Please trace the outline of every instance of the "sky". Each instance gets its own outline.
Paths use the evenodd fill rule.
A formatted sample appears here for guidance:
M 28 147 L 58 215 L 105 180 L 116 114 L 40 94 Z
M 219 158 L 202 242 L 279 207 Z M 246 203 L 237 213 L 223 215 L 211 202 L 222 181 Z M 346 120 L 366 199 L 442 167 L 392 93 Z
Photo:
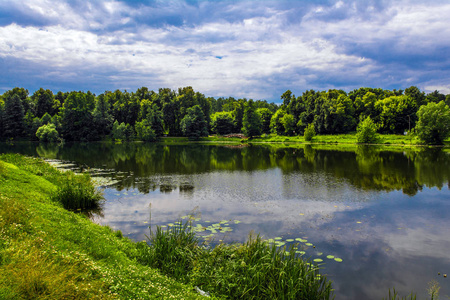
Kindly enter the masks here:
M 300 0 L 257 1 L 253 0 L 124 0 L 120 1 L 48 0 L 0 0 L 0 94 L 16 86 L 26 88 L 32 93 L 41 87 L 55 91 L 89 90 L 97 94 L 116 89 L 134 91 L 143 86 L 153 90 L 190 86 L 209 97 L 232 97 L 279 102 L 281 94 L 290 89 L 296 96 L 310 89 L 318 90 L 341 89 L 347 92 L 362 87 L 371 87 L 387 89 L 404 89 L 413 85 L 428 93 L 436 90 L 450 95 L 450 0 L 419 1 L 415 0 L 351 0 L 347 1 L 327 0 L 306 1 Z

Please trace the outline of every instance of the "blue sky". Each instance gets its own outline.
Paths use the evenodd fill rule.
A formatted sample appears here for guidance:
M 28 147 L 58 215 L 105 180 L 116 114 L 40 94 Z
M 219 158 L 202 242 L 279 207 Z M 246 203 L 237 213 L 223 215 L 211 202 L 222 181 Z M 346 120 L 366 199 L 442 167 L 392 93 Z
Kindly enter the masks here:
M 288 89 L 299 95 L 308 89 L 323 90 L 336 88 L 348 91 L 364 86 L 392 89 L 403 89 L 414 85 L 427 92 L 438 90 L 446 95 L 450 93 L 450 1 L 383 0 L 351 1 L 324 0 L 316 1 L 197 0 L 97 1 L 67 0 L 0 0 L 0 93 L 17 86 L 27 88 L 32 92 L 41 87 L 55 91 L 90 90 L 98 94 L 106 90 L 125 89 L 133 91 L 142 86 L 155 90 L 162 87 L 176 88 L 190 86 L 208 96 L 262 99 L 278 102 L 281 94 Z

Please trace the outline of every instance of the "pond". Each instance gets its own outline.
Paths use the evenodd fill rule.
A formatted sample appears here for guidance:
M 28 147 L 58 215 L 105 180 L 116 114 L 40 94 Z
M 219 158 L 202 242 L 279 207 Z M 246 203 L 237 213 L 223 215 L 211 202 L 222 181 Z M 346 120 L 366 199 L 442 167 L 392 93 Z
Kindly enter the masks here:
M 333 283 L 337 299 L 380 299 L 387 297 L 388 289 L 393 287 L 404 296 L 415 290 L 419 299 L 425 299 L 430 283 L 439 283 L 441 300 L 450 294 L 450 278 L 442 276 L 450 273 L 450 153 L 448 149 L 434 148 L 405 148 L 366 146 L 292 145 L 210 145 L 206 144 L 172 145 L 132 143 L 120 144 L 98 143 L 55 146 L 26 143 L 4 144 L 0 145 L 0 152 L 16 152 L 45 158 L 68 167 L 90 172 L 104 188 L 106 202 L 101 215 L 94 216 L 95 221 L 121 231 L 135 241 L 145 240 L 150 227 L 169 226 L 189 215 L 196 217 L 193 223 L 202 238 L 211 242 L 244 242 L 252 231 L 281 245 L 299 244 L 297 251 L 306 257 L 323 264 L 323 271 Z

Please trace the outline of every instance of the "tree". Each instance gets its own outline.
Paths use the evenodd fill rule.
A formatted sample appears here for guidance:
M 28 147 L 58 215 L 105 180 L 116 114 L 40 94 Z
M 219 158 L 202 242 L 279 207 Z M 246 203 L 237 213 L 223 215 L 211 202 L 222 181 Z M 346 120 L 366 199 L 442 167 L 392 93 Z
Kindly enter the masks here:
M 261 129 L 262 133 L 266 133 L 266 134 L 270 133 L 270 122 L 273 115 L 273 112 L 268 108 L 261 108 L 257 109 L 257 111 L 259 113 L 261 120 Z
M 243 118 L 243 126 L 242 130 L 244 134 L 248 137 L 252 137 L 261 135 L 261 121 L 260 116 L 255 109 L 253 100 L 249 100 L 245 105 L 245 108 Z
M 284 109 L 280 108 L 281 109 L 278 109 L 272 117 L 271 119 L 270 126 L 271 132 L 278 135 L 283 135 L 285 131 L 284 125 L 283 125 L 282 121 L 281 121 L 284 116 L 286 113 Z
M 45 124 L 38 128 L 36 132 L 36 136 L 39 140 L 41 142 L 55 142 L 59 141 L 59 133 L 58 133 L 54 124 Z
M 110 113 L 110 105 L 107 101 L 107 97 L 102 94 L 98 96 L 95 104 L 95 108 L 93 112 L 93 122 L 95 126 L 97 132 L 100 137 L 104 137 L 110 133 L 112 129 L 113 119 L 112 115 Z
M 204 136 L 208 136 L 207 123 L 204 114 L 199 105 L 195 105 L 194 107 L 188 108 L 185 117 L 181 121 L 180 125 L 184 136 L 188 137 L 190 139 L 198 139 Z
M 135 127 L 138 139 L 139 139 L 146 142 L 153 142 L 157 140 L 157 136 L 151 126 L 150 122 L 146 119 L 143 120 L 139 122 L 136 122 Z
M 430 102 L 426 106 L 422 106 L 419 110 L 417 114 L 418 120 L 416 127 L 416 132 L 419 138 L 427 144 L 431 144 L 442 145 L 445 139 L 450 136 L 450 110 L 449 106 L 444 103 L 444 101 L 440 101 L 439 103 Z
M 23 106 L 20 99 L 18 95 L 14 94 L 12 97 L 8 97 L 5 102 L 4 115 L 3 120 L 4 132 L 4 136 L 12 138 L 21 137 L 23 136 L 25 128 L 24 123 L 24 111 Z
M 313 123 L 309 123 L 304 132 L 304 137 L 305 141 L 311 141 L 312 139 L 316 134 Z
M 51 90 L 47 89 L 47 90 L 40 88 L 39 90 L 35 91 L 35 92 L 31 97 L 36 106 L 36 116 L 40 118 L 42 118 L 45 113 L 50 113 L 52 116 L 57 109 L 55 106 L 56 106 L 54 102 L 54 96 Z
M 66 99 L 63 106 L 62 111 L 61 125 L 62 127 L 62 134 L 64 138 L 69 141 L 88 141 L 96 139 L 98 135 L 97 135 L 93 121 L 92 112 L 95 106 L 95 100 L 93 94 L 89 92 L 86 93 L 82 92 L 71 92 Z
M 377 128 L 377 127 L 370 117 L 367 117 L 362 121 L 358 124 L 356 137 L 357 139 L 357 143 L 375 143 L 378 139 L 377 132 L 376 134 Z
M 217 112 L 211 115 L 211 125 L 212 131 L 216 133 L 216 134 L 223 135 L 227 134 L 232 133 L 234 129 L 234 125 L 233 118 L 231 112 Z
M 295 131 L 295 127 L 296 125 L 294 116 L 290 114 L 285 114 L 281 120 L 281 122 L 283 125 L 284 129 L 284 133 L 285 135 L 290 136 L 294 135 Z

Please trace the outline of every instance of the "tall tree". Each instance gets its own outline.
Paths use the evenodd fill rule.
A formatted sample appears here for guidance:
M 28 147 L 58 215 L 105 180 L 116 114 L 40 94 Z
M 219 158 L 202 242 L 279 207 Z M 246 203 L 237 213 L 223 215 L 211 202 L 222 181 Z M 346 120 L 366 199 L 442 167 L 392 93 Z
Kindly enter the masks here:
M 245 105 L 245 109 L 243 117 L 243 126 L 242 130 L 244 134 L 248 137 L 253 137 L 261 135 L 261 120 L 260 116 L 256 110 L 253 100 L 249 100 Z
M 95 140 L 97 137 L 93 120 L 92 114 L 95 104 L 94 96 L 90 92 L 86 93 L 80 92 L 71 92 L 65 101 L 62 110 L 62 132 L 63 138 L 69 141 L 86 141 Z
M 4 131 L 4 136 L 10 138 L 23 137 L 25 128 L 24 123 L 24 111 L 22 103 L 20 98 L 16 93 L 6 99 L 5 104 L 3 121 Z
M 36 116 L 40 118 L 46 113 L 48 113 L 53 116 L 57 109 L 57 108 L 54 102 L 54 97 L 53 93 L 50 89 L 45 90 L 42 88 L 38 89 L 40 90 L 35 91 L 31 97 L 32 101 L 35 103 L 36 107 Z
M 198 139 L 204 136 L 208 136 L 207 123 L 204 114 L 199 105 L 195 105 L 194 107 L 188 108 L 185 116 L 181 122 L 181 128 L 184 135 L 185 136 L 191 139 Z

